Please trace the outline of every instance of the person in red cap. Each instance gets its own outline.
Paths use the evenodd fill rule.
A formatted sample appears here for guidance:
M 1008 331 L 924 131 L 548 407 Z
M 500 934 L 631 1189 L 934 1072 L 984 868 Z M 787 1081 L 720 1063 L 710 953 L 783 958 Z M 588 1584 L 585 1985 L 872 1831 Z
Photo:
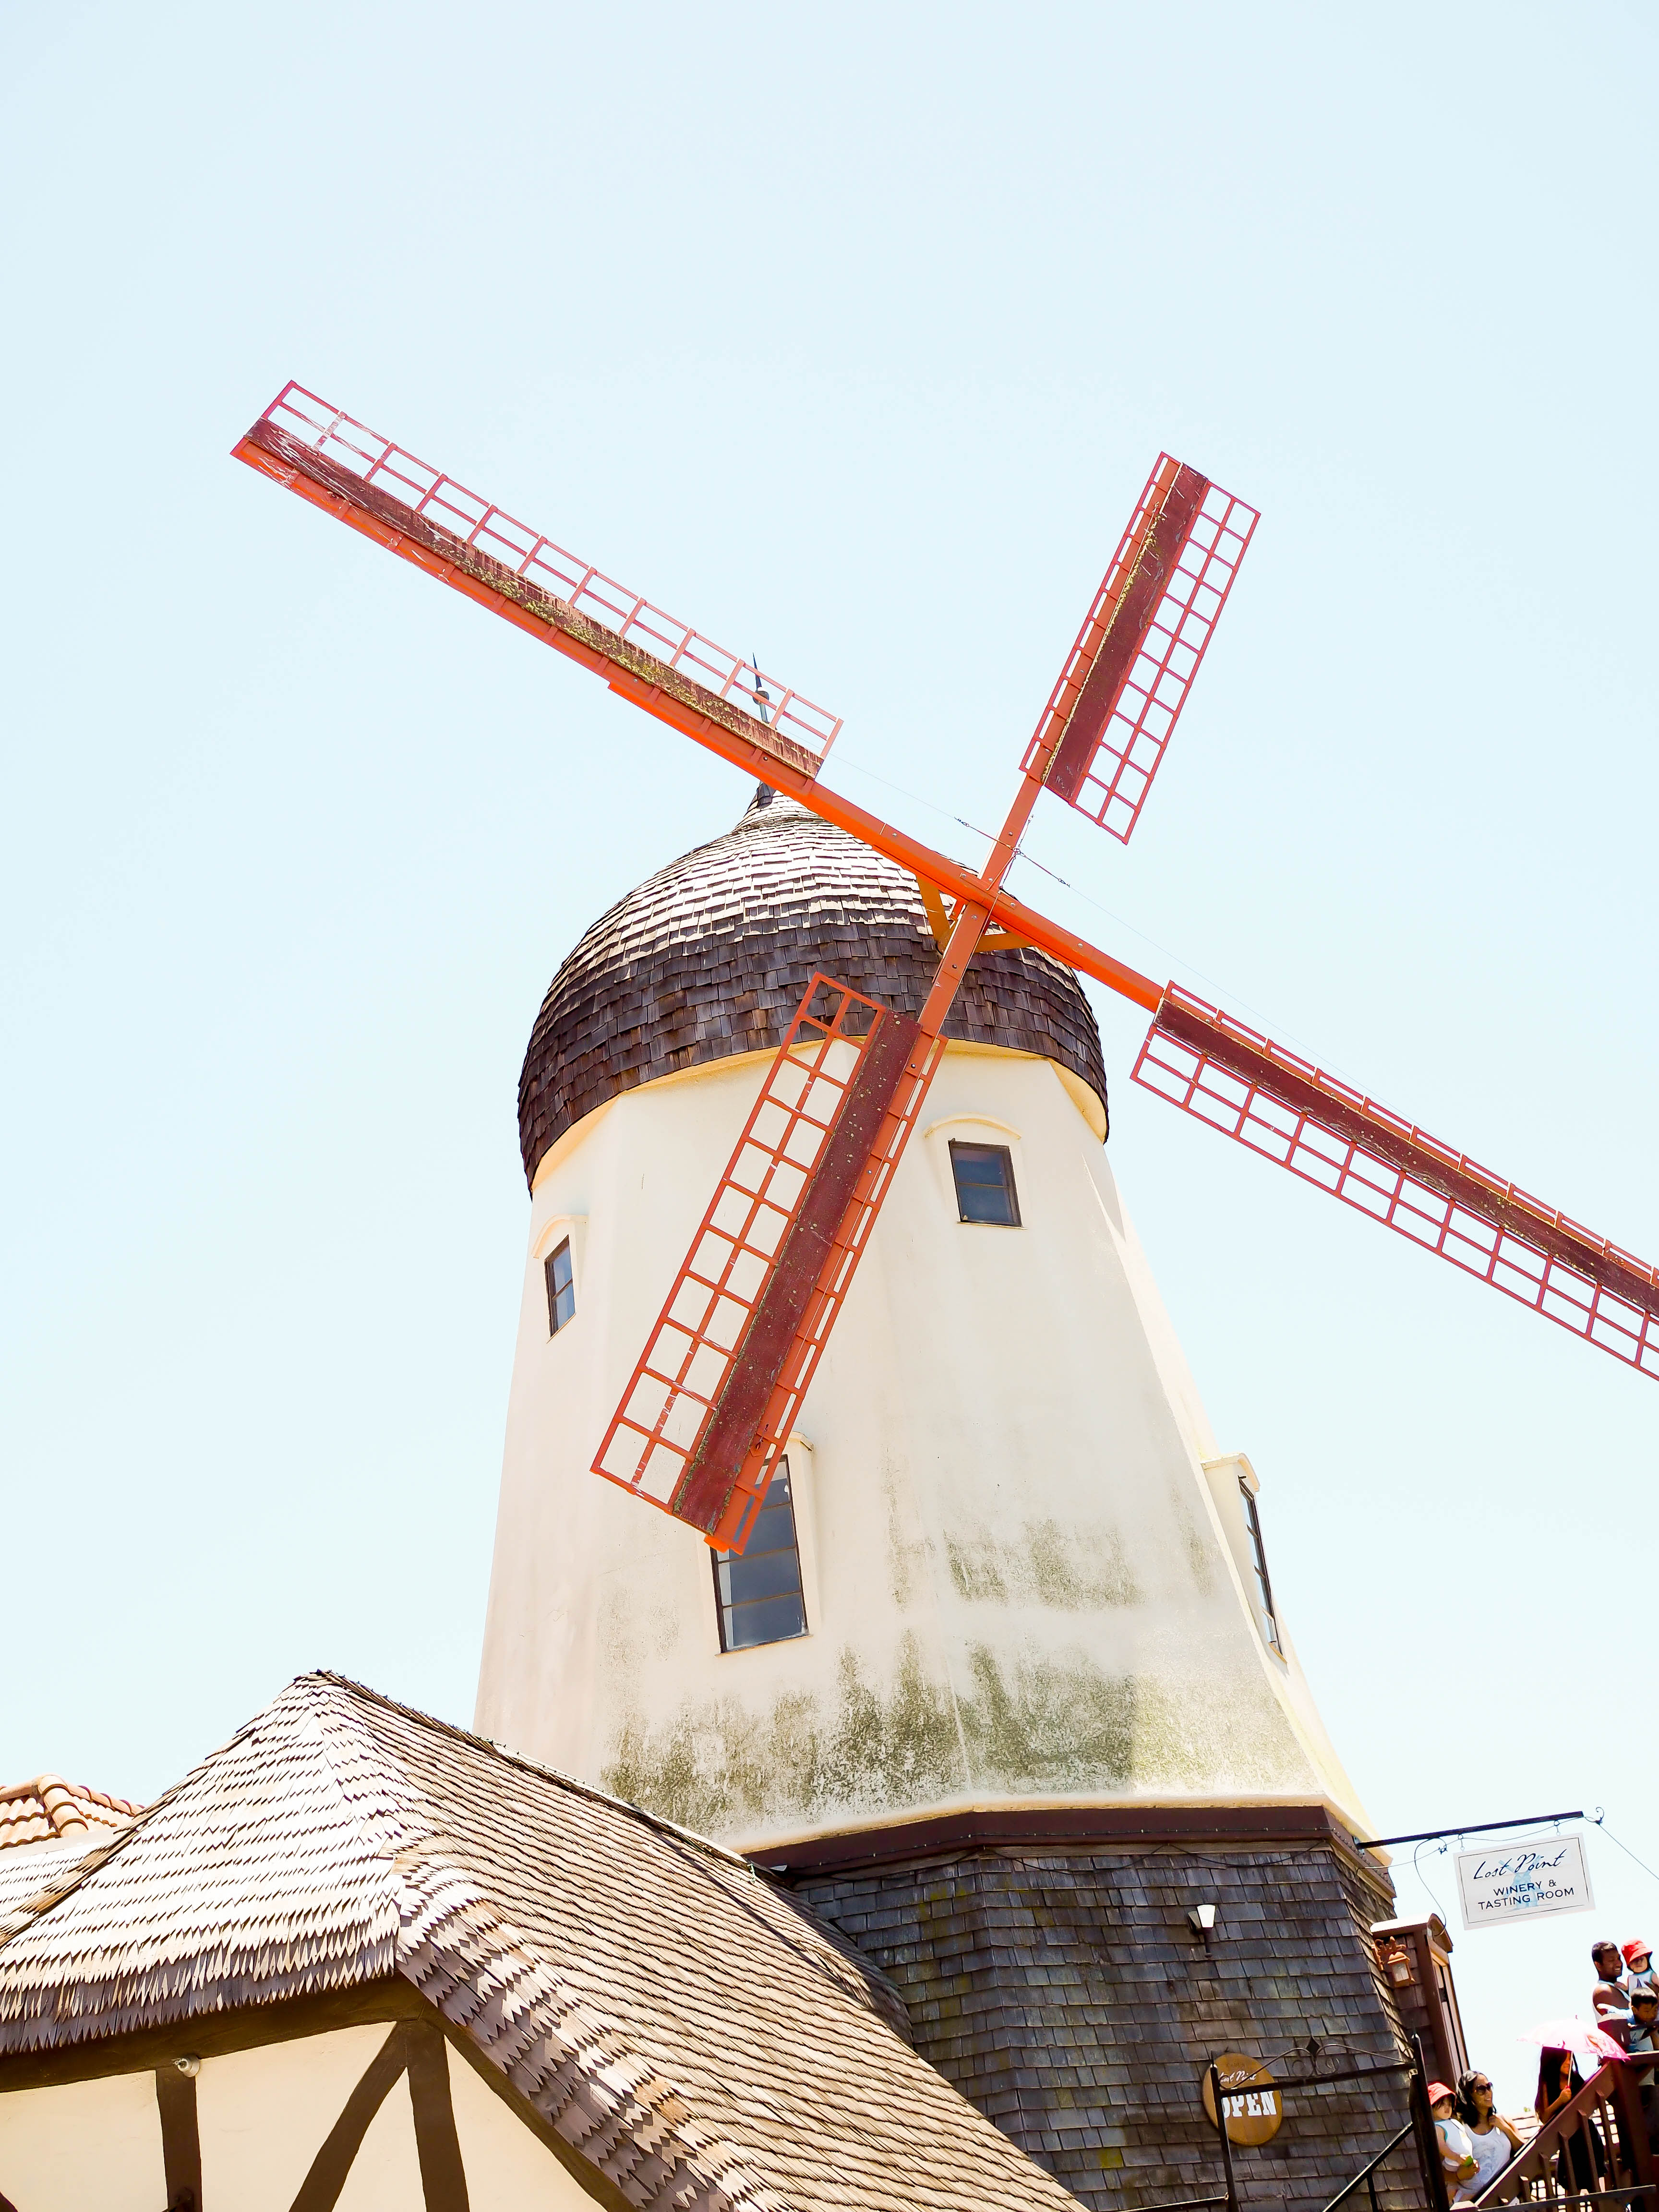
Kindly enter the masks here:
M 1455 2090 L 1441 2081 L 1431 2081 L 1427 2086 L 1427 2098 L 1439 2143 L 1442 2167 L 1449 2195 L 1455 2200 L 1464 2185 L 1474 2179 L 1479 2169 L 1468 2130 L 1457 2117 Z
M 1638 1987 L 1651 1989 L 1659 1988 L 1653 1972 L 1650 1948 L 1644 1940 L 1636 1939 L 1622 1945 L 1622 1957 L 1626 1971 L 1624 1978 L 1627 1989 L 1632 1995 Z

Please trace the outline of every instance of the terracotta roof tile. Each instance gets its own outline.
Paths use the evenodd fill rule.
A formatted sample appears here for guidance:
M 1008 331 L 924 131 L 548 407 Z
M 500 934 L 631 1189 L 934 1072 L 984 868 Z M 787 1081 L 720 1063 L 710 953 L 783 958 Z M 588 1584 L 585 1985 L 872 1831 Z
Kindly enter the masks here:
M 144 1809 L 138 1804 L 88 1788 L 69 1784 L 55 1774 L 42 1774 L 27 1782 L 0 1789 L 0 1849 L 124 1825 Z
M 401 1973 L 471 2039 L 560 2132 L 640 2208 L 771 2212 L 1036 2212 L 1077 2203 L 910 2050 L 897 1992 L 848 1945 L 742 1861 L 683 1830 L 327 1674 L 302 1677 L 108 1846 L 68 1862 L 40 1893 L 0 1911 L 0 2053 L 55 2046 Z

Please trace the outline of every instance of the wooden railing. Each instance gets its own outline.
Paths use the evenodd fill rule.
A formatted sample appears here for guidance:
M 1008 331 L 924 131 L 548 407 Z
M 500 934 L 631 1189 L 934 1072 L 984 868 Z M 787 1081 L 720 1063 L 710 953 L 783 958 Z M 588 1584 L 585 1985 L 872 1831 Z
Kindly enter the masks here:
M 1616 2196 L 1627 2201 L 1628 2212 L 1659 2212 L 1651 2202 L 1656 2179 L 1642 2100 L 1642 2087 L 1659 2059 L 1655 2054 L 1607 2062 L 1474 2201 L 1479 2208 L 1495 2206 L 1515 2200 L 1557 2204 Z

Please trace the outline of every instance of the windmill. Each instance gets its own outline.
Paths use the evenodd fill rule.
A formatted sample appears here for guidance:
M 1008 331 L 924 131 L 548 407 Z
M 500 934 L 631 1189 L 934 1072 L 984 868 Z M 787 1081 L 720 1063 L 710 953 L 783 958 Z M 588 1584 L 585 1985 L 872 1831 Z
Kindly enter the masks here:
M 1163 987 L 1017 899 L 1006 881 L 1039 797 L 1048 791 L 1125 843 L 1132 835 L 1257 521 L 1257 512 L 1188 465 L 1160 454 L 1022 757 L 1013 800 L 985 864 L 976 872 L 885 823 L 820 781 L 842 722 L 749 659 L 732 654 L 298 385 L 290 382 L 233 449 L 234 456 L 599 675 L 619 695 L 850 833 L 916 877 L 940 955 L 920 1015 L 902 1015 L 822 972 L 811 978 L 595 1455 L 593 1471 L 696 1528 L 714 1548 L 741 1552 L 940 1061 L 946 1016 L 975 952 L 1000 945 L 1028 944 L 1090 976 L 1153 1015 L 1133 1077 L 1174 1105 L 1651 1376 L 1659 1376 L 1659 1271 L 1172 981 Z

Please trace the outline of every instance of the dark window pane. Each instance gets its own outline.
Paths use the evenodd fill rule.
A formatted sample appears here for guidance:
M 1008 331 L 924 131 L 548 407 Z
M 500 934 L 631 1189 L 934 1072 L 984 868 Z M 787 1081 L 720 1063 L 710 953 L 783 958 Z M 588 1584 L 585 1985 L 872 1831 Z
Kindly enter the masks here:
M 731 1607 L 726 1632 L 726 1649 L 742 1649 L 799 1636 L 805 1632 L 804 1607 L 799 1595 Z
M 714 1554 L 714 1571 L 723 1650 L 731 1650 L 802 1635 L 806 1629 L 787 1460 L 782 1460 L 775 1471 L 744 1554 Z
M 1256 1499 L 1241 1478 L 1240 1486 L 1251 1543 L 1267 1640 L 1276 1651 L 1281 1649 Z
M 756 1555 L 751 1549 L 739 1560 L 731 1562 L 732 1602 L 741 1603 L 800 1591 L 800 1577 L 797 1557 L 793 1548 Z
M 546 1260 L 545 1268 L 550 1334 L 556 1334 L 573 1317 L 574 1310 L 574 1280 L 569 1239 L 565 1239 Z
M 951 1141 L 950 1150 L 961 1219 L 965 1222 L 1014 1226 L 1021 1224 L 1009 1150 L 1005 1147 L 970 1145 Z

